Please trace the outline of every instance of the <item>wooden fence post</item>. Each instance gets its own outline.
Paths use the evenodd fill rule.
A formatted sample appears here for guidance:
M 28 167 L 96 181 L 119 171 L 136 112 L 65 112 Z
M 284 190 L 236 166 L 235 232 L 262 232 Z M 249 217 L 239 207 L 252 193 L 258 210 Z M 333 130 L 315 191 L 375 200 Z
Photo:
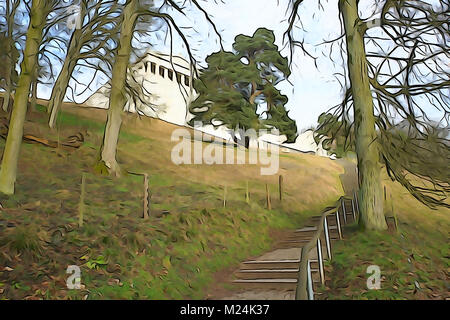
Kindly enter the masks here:
M 391 202 L 391 209 L 393 214 L 396 232 L 399 233 L 398 222 L 396 213 L 394 207 L 394 202 L 392 198 L 392 193 L 390 194 Z
M 337 227 L 338 232 L 340 240 L 342 240 L 343 236 L 342 235 L 342 231 L 340 221 L 339 214 L 339 210 L 338 208 L 335 212 Z
M 325 216 L 324 221 L 324 227 L 325 241 L 327 250 L 327 254 L 328 260 L 330 260 L 332 259 L 331 248 L 331 243 L 329 235 L 329 231 L 328 227 L 327 216 Z
M 149 192 L 148 179 L 148 175 L 146 172 L 144 175 L 144 190 L 143 209 L 143 218 L 146 219 L 149 217 Z
M 246 202 L 248 205 L 249 201 L 249 184 L 247 179 L 246 182 L 246 196 L 245 194 L 246 198 Z
M 83 225 L 84 214 L 85 206 L 85 174 L 86 173 L 82 172 L 81 187 L 80 199 L 79 206 L 79 222 L 78 220 L 79 227 L 82 227 Z
M 227 185 L 224 185 L 224 189 L 223 200 L 223 206 L 225 209 L 226 205 L 227 189 Z
M 314 300 L 313 281 L 311 271 L 310 260 L 308 260 L 307 263 L 307 290 L 308 300 Z
M 283 184 L 283 176 L 281 175 L 279 175 L 279 199 L 281 203 L 282 201 L 283 186 L 282 186 Z
M 341 198 L 342 210 L 343 214 L 343 218 L 344 224 L 347 224 L 346 214 L 345 205 L 345 199 L 343 198 Z
M 359 200 L 358 195 L 359 197 L 359 191 L 357 190 L 355 190 L 355 200 L 356 212 L 358 216 L 358 220 L 359 219 L 360 209 L 359 204 Z
M 320 236 L 319 236 L 316 244 L 318 257 L 319 271 L 321 284 L 325 284 L 324 268 L 323 263 L 322 247 L 321 243 Z
M 271 210 L 271 202 L 269 188 L 267 182 L 266 184 L 266 197 L 267 209 L 270 210 Z
M 356 212 L 355 202 L 355 198 L 353 195 L 352 199 L 352 203 L 351 201 L 352 207 L 352 212 L 354 223 L 357 223 Z

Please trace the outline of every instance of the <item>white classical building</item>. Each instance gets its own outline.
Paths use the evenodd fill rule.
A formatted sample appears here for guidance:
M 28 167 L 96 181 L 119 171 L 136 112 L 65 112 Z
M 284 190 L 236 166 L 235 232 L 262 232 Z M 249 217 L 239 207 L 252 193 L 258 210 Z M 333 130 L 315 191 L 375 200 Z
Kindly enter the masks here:
M 167 55 L 153 51 L 149 51 L 144 57 L 129 67 L 131 74 L 128 75 L 128 83 L 136 88 L 141 92 L 140 96 L 142 100 L 135 104 L 130 98 L 124 109 L 130 112 L 136 112 L 136 108 L 142 114 L 153 117 L 175 124 L 185 126 L 188 115 L 188 106 L 194 97 L 195 93 L 192 89 L 192 76 L 193 71 L 190 67 L 190 63 L 180 57 Z M 86 100 L 85 104 L 89 106 L 108 109 L 109 104 L 109 97 L 110 85 L 106 84 Z
M 196 93 L 193 89 L 193 71 L 189 62 L 179 56 L 169 55 L 149 50 L 145 56 L 129 67 L 128 83 L 142 93 L 141 99 L 135 103 L 130 98 L 124 109 L 130 112 L 136 112 L 182 126 L 186 126 L 192 115 L 188 112 L 190 103 L 196 98 Z M 312 153 L 322 156 L 328 156 L 327 151 L 322 148 L 321 144 L 317 145 L 314 140 L 313 132 L 309 130 L 299 135 L 294 143 L 283 143 L 287 140 L 286 136 L 267 133 L 257 138 L 261 141 L 279 145 L 284 152 L 295 152 Z M 110 85 L 106 83 L 84 102 L 88 106 L 107 109 L 109 105 L 109 97 Z M 215 128 L 210 124 L 196 129 L 206 133 L 227 140 L 234 139 L 229 129 L 223 126 Z

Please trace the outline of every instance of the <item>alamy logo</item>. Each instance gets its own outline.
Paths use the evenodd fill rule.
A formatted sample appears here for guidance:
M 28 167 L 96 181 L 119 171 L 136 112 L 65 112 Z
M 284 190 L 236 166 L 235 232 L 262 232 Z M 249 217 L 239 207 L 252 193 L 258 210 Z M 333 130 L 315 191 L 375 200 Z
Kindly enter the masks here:
M 379 266 L 375 265 L 371 265 L 367 267 L 366 273 L 371 274 L 367 280 L 367 288 L 370 290 L 377 290 L 381 289 L 381 271 Z
M 79 5 L 71 5 L 67 10 L 69 17 L 67 21 L 67 26 L 70 30 L 77 29 L 81 29 L 82 25 L 81 8 Z
M 67 268 L 66 273 L 72 275 L 67 278 L 66 283 L 68 289 L 77 289 L 77 290 L 81 289 L 81 271 L 79 266 L 73 265 L 69 265 Z
M 261 164 L 260 171 L 261 175 L 273 175 L 278 173 L 279 167 L 279 146 L 274 144 L 258 141 L 257 137 L 268 133 L 267 130 L 261 130 L 257 133 L 254 129 L 245 130 L 237 128 L 232 135 L 239 137 L 237 149 L 231 140 L 224 142 L 222 138 L 214 137 L 197 130 L 202 127 L 201 123 L 195 121 L 194 142 L 192 143 L 192 137 L 190 131 L 186 129 L 177 129 L 173 131 L 171 138 L 172 142 L 178 142 L 172 150 L 171 155 L 172 162 L 177 165 L 186 164 L 195 164 L 220 165 L 225 164 L 229 165 L 234 164 L 240 165 L 245 164 Z M 204 147 L 203 142 L 211 142 Z M 276 133 L 276 130 L 271 130 L 272 134 Z

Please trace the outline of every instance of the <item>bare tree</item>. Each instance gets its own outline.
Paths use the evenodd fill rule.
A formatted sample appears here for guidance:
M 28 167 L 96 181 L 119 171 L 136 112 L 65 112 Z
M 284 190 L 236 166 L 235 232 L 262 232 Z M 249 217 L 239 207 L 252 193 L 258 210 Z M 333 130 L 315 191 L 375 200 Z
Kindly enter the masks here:
M 434 107 L 448 124 L 449 80 L 449 56 L 448 52 L 449 30 L 449 0 L 439 1 L 373 0 L 374 15 L 366 19 L 361 17 L 359 9 L 360 0 L 340 0 L 338 4 L 342 30 L 342 34 L 336 39 L 324 42 L 323 45 L 330 47 L 330 59 L 333 46 L 338 46 L 347 66 L 341 82 L 345 84 L 345 93 L 342 103 L 332 109 L 335 117 L 330 117 L 330 121 L 345 120 L 340 123 L 351 124 L 344 129 L 349 133 L 354 131 L 354 142 L 358 160 L 359 196 L 361 213 L 359 223 L 363 229 L 387 229 L 384 217 L 381 178 L 380 174 L 383 162 L 390 176 L 404 185 L 416 198 L 430 206 L 441 205 L 448 207 L 447 196 L 449 189 L 448 181 L 442 174 L 442 168 L 434 170 L 427 163 L 417 166 L 408 166 L 404 160 L 409 157 L 417 157 L 417 148 L 427 149 L 423 144 L 418 144 L 417 139 L 427 140 L 429 129 L 429 118 L 424 104 Z M 304 0 L 292 1 L 288 28 L 286 34 L 292 49 L 299 46 L 303 52 L 315 59 L 305 43 L 295 39 L 295 26 L 302 21 L 298 11 Z M 409 138 L 404 142 L 411 148 L 403 147 L 404 154 L 392 152 L 400 145 L 394 146 L 395 127 L 402 119 L 406 120 L 417 133 L 416 139 Z M 444 137 L 439 137 L 436 141 L 439 148 L 429 148 L 426 152 L 433 152 L 438 157 L 448 156 L 448 140 Z M 320 8 L 324 1 L 317 0 Z M 331 128 L 330 123 L 324 123 Z
M 60 71 L 53 87 L 47 110 L 49 114 L 49 127 L 54 128 L 56 121 L 56 116 L 65 96 L 71 78 L 74 79 L 73 75 L 75 68 L 80 61 L 87 67 L 100 72 L 98 65 L 91 60 L 100 61 L 108 64 L 112 63 L 113 52 L 116 48 L 118 28 L 117 20 L 121 13 L 122 5 L 115 1 L 82 0 L 77 8 L 78 11 L 73 13 L 69 9 L 69 13 L 76 16 L 66 18 L 76 18 L 81 25 L 79 26 L 74 25 L 74 30 L 67 30 L 70 35 L 69 40 L 58 39 L 61 42 L 68 42 L 63 45 L 67 51 Z M 54 41 L 57 39 L 53 36 Z
M 112 71 L 111 88 L 108 113 L 102 145 L 98 162 L 96 166 L 98 172 L 120 176 L 121 172 L 120 167 L 116 159 L 116 154 L 118 141 L 122 120 L 122 115 L 127 102 L 126 91 L 136 92 L 135 88 L 127 83 L 127 73 L 132 47 L 133 33 L 138 20 L 143 21 L 147 19 L 156 19 L 164 22 L 168 28 L 168 34 L 171 40 L 173 29 L 178 34 L 186 47 L 190 62 L 194 69 L 196 64 L 190 49 L 189 43 L 185 35 L 180 28 L 171 15 L 164 11 L 170 7 L 181 14 L 185 14 L 184 12 L 185 8 L 180 6 L 174 1 L 170 0 L 164 1 L 162 5 L 158 7 L 154 7 L 154 2 L 146 0 L 130 0 L 126 2 L 121 19 L 121 26 L 119 43 L 119 47 Z M 196 0 L 190 0 L 189 2 L 203 13 L 207 21 L 212 24 L 217 34 L 217 31 L 215 27 L 207 13 Z
M 46 0 L 33 0 L 30 10 L 30 19 L 25 48 L 21 65 L 21 70 L 16 91 L 11 117 L 9 125 L 9 129 L 4 150 L 0 172 L 0 192 L 7 194 L 13 194 L 16 179 L 18 158 L 23 135 L 23 127 L 26 115 L 31 83 L 37 63 L 37 57 L 39 52 L 39 48 L 42 41 L 43 31 L 48 13 L 54 8 L 55 2 Z
M 13 76 L 15 72 L 15 67 L 18 57 L 17 50 L 14 46 L 13 32 L 14 26 L 14 19 L 16 11 L 21 1 L 17 0 L 12 1 L 10 0 L 5 0 L 5 29 L 6 27 L 5 38 L 3 43 L 5 50 L 5 73 L 4 77 L 5 83 L 5 92 L 3 100 L 2 109 L 6 112 L 9 107 L 11 94 L 13 90 Z

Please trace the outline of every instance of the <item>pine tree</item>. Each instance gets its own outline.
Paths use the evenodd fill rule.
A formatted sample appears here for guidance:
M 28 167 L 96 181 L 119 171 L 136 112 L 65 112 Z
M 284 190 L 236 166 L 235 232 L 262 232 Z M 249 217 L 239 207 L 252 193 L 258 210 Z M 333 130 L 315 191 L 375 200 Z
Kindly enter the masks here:
M 290 74 L 287 58 L 281 56 L 275 43 L 275 37 L 272 31 L 264 28 L 257 29 L 253 36 L 238 35 L 233 46 L 235 52 L 228 52 L 220 51 L 209 56 L 206 60 L 208 66 L 202 73 L 199 79 L 195 81 L 194 86 L 199 96 L 190 106 L 190 113 L 195 116 L 190 122 L 191 126 L 195 121 L 200 121 L 204 124 L 211 124 L 217 127 L 223 125 L 231 129 L 239 128 L 245 130 L 250 129 L 275 128 L 279 130 L 280 134 L 285 134 L 290 142 L 295 141 L 297 129 L 295 121 L 290 118 L 285 108 L 288 99 L 275 87 L 279 82 L 286 79 Z M 262 112 L 257 112 L 265 104 L 267 108 Z

